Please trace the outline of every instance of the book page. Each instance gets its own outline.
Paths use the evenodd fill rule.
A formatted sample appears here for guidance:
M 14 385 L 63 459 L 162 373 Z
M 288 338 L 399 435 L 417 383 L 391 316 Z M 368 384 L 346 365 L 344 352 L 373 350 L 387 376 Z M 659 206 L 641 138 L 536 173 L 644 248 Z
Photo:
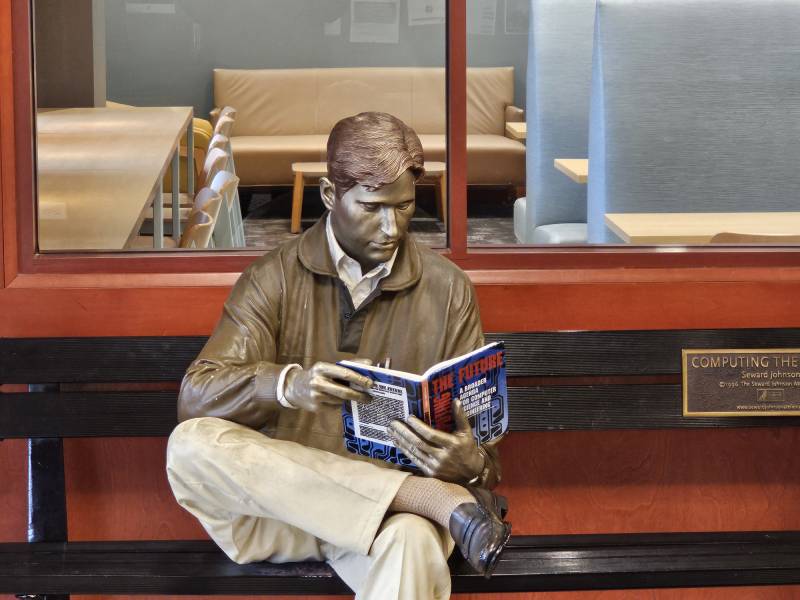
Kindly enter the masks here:
M 375 380 L 372 387 L 366 391 L 373 398 L 371 402 L 363 404 L 351 402 L 355 433 L 357 437 L 394 447 L 394 443 L 387 433 L 387 429 L 391 422 L 397 420 L 406 421 L 409 415 L 409 410 L 407 394 L 405 387 L 382 382 Z

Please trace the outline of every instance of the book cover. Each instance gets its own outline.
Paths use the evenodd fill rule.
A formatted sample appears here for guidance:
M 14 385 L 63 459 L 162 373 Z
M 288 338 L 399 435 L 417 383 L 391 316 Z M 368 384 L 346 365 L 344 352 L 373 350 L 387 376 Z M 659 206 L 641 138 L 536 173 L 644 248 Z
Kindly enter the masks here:
M 495 342 L 465 355 L 436 364 L 420 375 L 346 361 L 338 363 L 372 379 L 373 387 L 368 391 L 374 400 L 365 404 L 347 402 L 343 404 L 344 444 L 350 452 L 383 460 L 403 466 L 416 468 L 412 460 L 395 447 L 386 430 L 393 420 L 405 420 L 414 415 L 435 428 L 449 432 L 454 428 L 452 401 L 460 399 L 479 445 L 504 435 L 508 427 L 508 407 L 504 349 L 503 342 Z

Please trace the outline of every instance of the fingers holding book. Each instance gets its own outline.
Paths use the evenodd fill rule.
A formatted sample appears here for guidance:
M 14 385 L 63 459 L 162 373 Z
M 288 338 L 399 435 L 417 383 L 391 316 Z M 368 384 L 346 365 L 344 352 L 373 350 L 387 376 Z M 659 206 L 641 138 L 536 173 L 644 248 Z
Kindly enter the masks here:
M 365 391 L 372 386 L 372 381 L 368 378 L 342 366 L 323 362 L 317 362 L 308 370 L 294 369 L 287 377 L 285 396 L 287 401 L 295 407 L 311 411 L 315 411 L 326 405 L 340 405 L 344 402 L 354 401 L 360 403 L 370 402 L 371 398 Z
M 406 423 L 395 421 L 389 426 L 389 433 L 397 446 L 403 453 L 410 457 L 425 475 L 452 482 L 463 483 L 472 480 L 483 469 L 484 459 L 475 440 L 467 418 L 460 403 L 456 401 L 453 408 L 457 430 L 450 434 L 433 428 L 412 415 Z

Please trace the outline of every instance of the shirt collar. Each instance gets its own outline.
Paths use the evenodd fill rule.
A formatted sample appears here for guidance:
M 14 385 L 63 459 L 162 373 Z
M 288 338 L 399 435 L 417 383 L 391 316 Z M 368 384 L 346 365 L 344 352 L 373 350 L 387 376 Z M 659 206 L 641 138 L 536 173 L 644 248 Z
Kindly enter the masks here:
M 332 277 L 337 276 L 326 236 L 325 221 L 327 217 L 327 213 L 301 235 L 296 244 L 298 259 L 305 268 L 316 274 Z M 406 235 L 400 243 L 396 259 L 389 276 L 382 280 L 381 288 L 385 291 L 397 291 L 409 288 L 417 284 L 422 276 L 422 249 L 418 248 L 412 236 Z
M 361 266 L 358 262 L 344 252 L 335 236 L 331 223 L 330 212 L 326 219 L 326 234 L 329 248 L 332 260 L 340 279 L 347 281 L 353 279 L 357 282 L 364 279 L 373 278 L 380 278 L 388 276 L 391 272 L 398 253 L 398 249 L 396 249 L 389 260 L 383 263 L 377 265 L 367 273 L 363 273 Z

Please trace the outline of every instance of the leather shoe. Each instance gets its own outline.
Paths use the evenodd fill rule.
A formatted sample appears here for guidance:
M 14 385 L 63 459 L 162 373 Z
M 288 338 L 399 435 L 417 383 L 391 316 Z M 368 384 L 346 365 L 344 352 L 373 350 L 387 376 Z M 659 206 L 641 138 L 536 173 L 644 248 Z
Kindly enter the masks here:
M 477 573 L 482 573 L 488 580 L 496 566 L 499 558 L 511 535 L 511 525 L 503 521 L 500 512 L 506 505 L 505 498 L 499 497 L 487 490 L 480 488 L 467 487 L 466 489 L 475 497 L 476 502 L 462 503 L 451 514 L 449 522 L 449 531 L 464 557 Z

